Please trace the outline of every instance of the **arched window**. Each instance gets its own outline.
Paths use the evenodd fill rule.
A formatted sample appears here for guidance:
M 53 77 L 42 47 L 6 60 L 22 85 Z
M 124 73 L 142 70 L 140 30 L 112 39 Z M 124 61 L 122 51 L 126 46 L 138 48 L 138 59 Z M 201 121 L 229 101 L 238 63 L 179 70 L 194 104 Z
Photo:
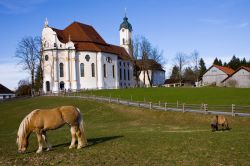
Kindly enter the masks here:
M 84 64 L 82 62 L 80 65 L 80 76 L 83 77 L 84 77 Z
M 124 68 L 124 80 L 126 80 L 126 70 Z
M 61 63 L 59 64 L 60 70 L 59 68 L 60 72 L 60 77 L 64 77 L 64 71 L 63 67 L 64 67 L 63 63 Z
M 123 37 L 123 45 L 125 45 L 125 39 Z
M 113 64 L 112 66 L 112 70 L 113 78 L 115 78 L 115 69 Z
M 48 81 L 46 81 L 46 90 L 47 92 L 50 91 L 50 82 Z
M 130 80 L 130 72 L 128 68 L 127 72 L 128 76 L 128 80 Z
M 121 81 L 122 79 L 122 69 L 120 68 L 119 73 L 119 77 Z
M 95 77 L 95 64 L 93 62 L 91 65 L 92 77 Z
M 108 77 L 107 76 L 106 71 L 106 64 L 103 65 L 104 78 Z

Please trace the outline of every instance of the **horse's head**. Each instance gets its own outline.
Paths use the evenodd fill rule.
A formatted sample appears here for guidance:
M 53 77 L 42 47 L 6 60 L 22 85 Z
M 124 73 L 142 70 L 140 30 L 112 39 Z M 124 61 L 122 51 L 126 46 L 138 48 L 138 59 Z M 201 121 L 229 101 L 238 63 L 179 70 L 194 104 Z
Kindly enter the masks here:
M 27 137 L 25 137 L 22 135 L 18 136 L 20 135 L 17 135 L 17 140 L 16 141 L 18 148 L 18 152 L 20 153 L 24 153 L 25 152 L 27 148 L 29 143 Z

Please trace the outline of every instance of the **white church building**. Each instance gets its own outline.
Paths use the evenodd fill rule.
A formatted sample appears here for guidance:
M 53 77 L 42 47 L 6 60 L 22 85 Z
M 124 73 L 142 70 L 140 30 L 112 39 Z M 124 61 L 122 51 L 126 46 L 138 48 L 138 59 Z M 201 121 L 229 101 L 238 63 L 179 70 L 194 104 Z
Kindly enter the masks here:
M 131 62 L 131 55 L 132 27 L 127 18 L 126 15 L 120 27 L 120 46 L 109 44 L 102 38 L 92 26 L 84 24 L 78 22 L 74 22 L 62 30 L 57 29 L 49 26 L 46 19 L 45 25 L 42 31 L 43 55 L 43 91 L 46 93 L 51 92 L 56 93 L 62 90 L 70 90 L 74 91 L 82 89 L 112 89 L 130 87 L 134 86 L 133 71 L 133 66 Z

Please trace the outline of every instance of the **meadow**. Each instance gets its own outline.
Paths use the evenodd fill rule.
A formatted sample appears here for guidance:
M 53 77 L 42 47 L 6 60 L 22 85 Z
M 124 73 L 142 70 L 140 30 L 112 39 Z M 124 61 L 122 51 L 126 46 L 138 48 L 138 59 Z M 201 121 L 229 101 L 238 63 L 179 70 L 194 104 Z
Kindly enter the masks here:
M 75 98 L 57 97 L 37 97 L 28 99 L 21 99 L 10 101 L 0 102 L 0 165 L 108 165 L 193 165 L 248 165 L 250 161 L 250 130 L 249 126 L 250 122 L 250 118 L 244 117 L 228 117 L 232 130 L 228 131 L 211 132 L 209 124 L 211 119 L 211 115 L 207 115 L 191 113 L 168 112 L 164 112 L 124 106 L 113 104 L 103 103 Z M 34 109 L 41 108 L 51 108 L 63 105 L 73 105 L 79 107 L 84 116 L 89 146 L 79 150 L 73 149 L 69 150 L 68 147 L 71 139 L 69 127 L 65 126 L 57 130 L 48 132 L 48 137 L 53 146 L 53 150 L 40 154 L 36 154 L 37 142 L 35 135 L 31 135 L 29 148 L 26 154 L 17 154 L 17 147 L 15 143 L 17 130 L 22 119 L 30 112 Z M 241 99 L 246 102 L 245 98 Z
M 192 104 L 199 104 L 203 103 L 217 105 L 229 105 L 233 104 L 240 105 L 250 105 L 250 88 L 228 88 L 214 87 L 194 88 L 190 87 L 186 88 L 187 87 L 175 88 L 167 88 L 161 87 L 163 88 L 130 88 L 126 89 L 106 90 L 88 90 L 81 93 L 109 97 L 126 99 L 130 100 L 132 95 L 132 99 L 136 101 L 145 101 L 143 100 L 154 102 L 159 102 L 157 101 L 172 103 L 176 103 L 177 101 L 181 103 Z

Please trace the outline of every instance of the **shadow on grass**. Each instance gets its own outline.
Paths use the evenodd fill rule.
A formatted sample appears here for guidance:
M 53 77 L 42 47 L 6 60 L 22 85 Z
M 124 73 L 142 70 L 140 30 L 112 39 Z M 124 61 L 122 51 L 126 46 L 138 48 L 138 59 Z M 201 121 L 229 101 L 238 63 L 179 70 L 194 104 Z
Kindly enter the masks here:
M 102 143 L 112 140 L 124 137 L 125 136 L 108 136 L 110 137 L 105 137 L 93 138 L 87 139 L 88 143 L 88 145 L 84 148 L 86 148 Z M 66 143 L 65 143 L 54 145 L 53 148 L 61 147 L 65 147 L 70 145 L 70 142 Z

